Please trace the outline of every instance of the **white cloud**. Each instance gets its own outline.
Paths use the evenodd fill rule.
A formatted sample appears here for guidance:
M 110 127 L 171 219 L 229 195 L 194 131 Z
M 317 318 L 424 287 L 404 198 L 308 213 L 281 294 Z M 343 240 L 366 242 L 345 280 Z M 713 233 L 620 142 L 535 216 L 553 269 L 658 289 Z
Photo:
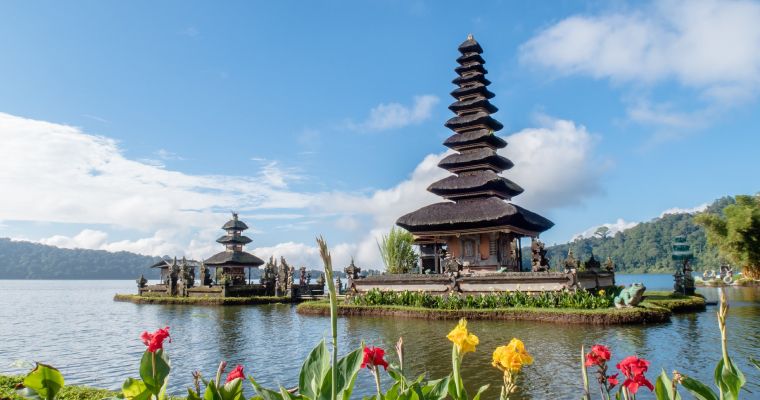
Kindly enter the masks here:
M 740 98 L 755 92 L 760 83 L 760 4 L 754 1 L 736 0 L 721 1 L 713 0 L 674 0 L 656 2 L 636 8 L 593 16 L 577 15 L 566 18 L 540 32 L 521 47 L 521 59 L 525 62 L 544 66 L 566 74 L 586 74 L 598 78 L 609 78 L 616 81 L 635 81 L 649 83 L 669 79 L 673 79 L 685 86 L 701 90 L 708 96 L 724 100 Z
M 707 209 L 709 205 L 708 203 L 706 203 L 690 208 L 684 208 L 676 207 L 670 208 L 664 211 L 660 214 L 660 218 L 661 218 L 668 214 L 692 214 L 702 212 Z
M 614 236 L 615 234 L 637 226 L 640 222 L 628 222 L 621 218 L 619 218 L 613 223 L 607 223 L 600 225 L 591 227 L 573 236 L 573 240 L 580 238 L 588 238 L 593 237 L 597 229 L 601 227 L 605 227 L 609 228 L 609 236 Z
M 13 196 L 0 196 L 0 220 L 16 220 L 90 224 L 105 224 L 143 231 L 154 231 L 171 227 L 200 228 L 218 225 L 226 211 L 236 209 L 242 211 L 269 209 L 304 208 L 309 202 L 309 196 L 286 190 L 288 179 L 297 179 L 292 172 L 279 170 L 276 163 L 267 164 L 259 174 L 251 177 L 191 175 L 125 158 L 114 140 L 85 133 L 74 127 L 22 118 L 0 112 L 0 187 L 6 188 Z
M 348 123 L 349 128 L 356 130 L 381 131 L 392 129 L 401 128 L 406 126 L 420 123 L 430 118 L 432 114 L 433 107 L 439 102 L 439 98 L 433 95 L 414 96 L 414 104 L 410 107 L 394 102 L 381 104 L 371 109 L 368 119 L 358 124 L 351 122 Z

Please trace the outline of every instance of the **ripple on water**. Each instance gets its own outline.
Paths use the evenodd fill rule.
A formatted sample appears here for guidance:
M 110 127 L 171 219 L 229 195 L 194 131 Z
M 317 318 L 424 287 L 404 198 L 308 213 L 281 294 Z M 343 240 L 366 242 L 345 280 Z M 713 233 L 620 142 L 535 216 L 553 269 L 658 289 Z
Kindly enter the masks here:
M 301 363 L 318 340 L 329 335 L 329 319 L 322 317 L 297 315 L 291 305 L 220 307 L 138 305 L 111 301 L 115 292 L 134 292 L 134 282 L 127 281 L 0 281 L 0 373 L 21 373 L 10 365 L 18 359 L 44 361 L 60 367 L 68 382 L 117 389 L 126 377 L 135 376 L 144 346 L 138 338 L 141 331 L 171 326 L 172 343 L 167 346 L 174 365 L 169 388 L 175 394 L 192 385 L 191 371 L 198 369 L 211 378 L 221 359 L 243 366 L 265 385 L 295 386 Z M 712 370 L 719 355 L 719 335 L 714 307 L 709 307 L 707 312 L 674 316 L 671 323 L 647 326 L 608 327 L 501 321 L 470 321 L 470 327 L 482 340 L 477 352 L 466 356 L 463 375 L 471 390 L 482 384 L 491 383 L 495 387 L 486 398 L 497 396 L 500 373 L 490 366 L 491 350 L 515 337 L 522 339 L 535 359 L 535 364 L 527 368 L 521 391 L 516 398 L 554 399 L 577 398 L 581 385 L 578 375 L 581 345 L 606 344 L 612 348 L 614 361 L 632 353 L 652 361 L 652 377 L 663 368 L 667 371 L 676 369 L 710 382 Z M 407 352 L 407 370 L 412 374 L 427 373 L 434 378 L 450 373 L 450 344 L 445 337 L 456 321 L 432 321 L 370 317 L 341 319 L 338 325 L 341 353 L 362 343 L 387 348 L 390 353 L 398 337 L 403 335 Z M 729 337 L 732 357 L 747 373 L 750 389 L 757 393 L 760 375 L 748 362 L 749 357 L 760 358 L 757 349 L 760 344 L 760 290 L 747 288 L 730 290 Z M 370 394 L 374 391 L 371 376 L 362 370 L 355 389 L 358 396 Z M 668 287 L 670 278 L 631 276 L 620 280 L 643 281 L 651 288 Z M 703 290 L 708 299 L 717 300 L 717 289 Z

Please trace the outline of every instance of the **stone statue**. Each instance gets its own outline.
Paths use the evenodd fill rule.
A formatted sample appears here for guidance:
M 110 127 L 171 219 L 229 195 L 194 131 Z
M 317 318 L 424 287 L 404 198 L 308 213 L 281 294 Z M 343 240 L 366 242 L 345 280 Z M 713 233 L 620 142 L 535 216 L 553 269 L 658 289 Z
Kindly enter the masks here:
M 563 264 L 564 265 L 565 273 L 577 272 L 578 268 L 578 260 L 575 259 L 573 253 L 572 249 L 571 248 L 568 252 L 567 258 L 565 260 Z
M 635 307 L 642 301 L 644 292 L 645 292 L 646 288 L 642 283 L 633 283 L 630 287 L 623 289 L 620 294 L 615 297 L 613 301 L 617 309 L 618 308 L 631 307 Z
M 276 262 L 273 255 L 265 266 L 262 272 L 260 279 L 260 284 L 264 287 L 264 291 L 266 295 L 271 295 L 275 294 L 276 290 L 277 279 L 276 268 Z
M 359 275 L 361 271 L 361 268 L 357 267 L 354 262 L 353 257 L 349 266 L 344 269 L 344 270 L 347 275 L 348 280 L 345 292 L 348 292 L 354 290 L 354 282 L 359 279 Z
M 459 263 L 457 259 L 449 255 L 444 260 L 444 273 L 451 275 L 458 275 L 462 269 L 462 264 Z
M 340 276 L 336 276 L 335 284 L 336 286 L 336 290 L 338 294 L 342 294 L 343 293 L 342 286 L 342 282 Z
M 543 272 L 549 270 L 549 261 L 545 257 L 547 252 L 544 247 L 544 243 L 539 240 L 533 240 L 531 244 L 532 260 L 532 272 Z
M 202 286 L 211 286 L 213 283 L 213 278 L 212 280 L 210 269 L 206 267 L 205 263 L 201 263 L 200 272 L 200 274 L 202 282 Z
M 306 286 L 307 284 L 307 273 L 306 268 L 307 267 L 303 266 L 299 269 L 299 286 Z
M 139 278 L 136 281 L 139 289 L 145 288 L 147 284 L 147 280 L 142 273 Z
M 177 289 L 179 277 L 179 266 L 176 257 L 175 257 L 172 263 L 169 268 L 169 293 L 172 297 L 177 295 Z
M 584 271 L 600 272 L 601 270 L 601 263 L 597 260 L 595 258 L 593 254 L 592 253 L 590 257 L 584 264 Z
M 324 273 L 320 273 L 319 277 L 317 279 L 316 284 L 321 287 L 323 288 L 326 282 L 326 279 Z
M 614 272 L 615 268 L 615 265 L 610 256 L 608 256 L 604 265 L 604 269 L 608 272 Z

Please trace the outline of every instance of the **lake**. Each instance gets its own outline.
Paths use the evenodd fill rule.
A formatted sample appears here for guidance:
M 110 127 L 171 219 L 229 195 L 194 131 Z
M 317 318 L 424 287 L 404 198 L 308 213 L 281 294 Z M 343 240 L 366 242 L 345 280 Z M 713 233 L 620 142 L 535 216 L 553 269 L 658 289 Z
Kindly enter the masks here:
M 169 391 L 179 395 L 192 385 L 191 372 L 198 369 L 207 377 L 212 377 L 220 360 L 245 365 L 245 371 L 267 386 L 296 386 L 301 361 L 321 338 L 329 336 L 329 318 L 298 315 L 292 305 L 210 307 L 179 305 L 141 305 L 111 301 L 114 293 L 135 293 L 136 287 L 133 281 L 6 281 L 0 281 L 0 374 L 19 374 L 27 371 L 17 368 L 18 360 L 46 362 L 60 368 L 68 384 L 82 384 L 116 390 L 128 376 L 136 376 L 140 357 L 145 348 L 139 339 L 141 331 L 171 326 L 172 343 L 165 345 L 173 364 Z M 565 325 L 533 322 L 471 321 L 469 327 L 481 340 L 476 353 L 464 357 L 464 378 L 468 388 L 491 382 L 493 388 L 484 399 L 497 398 L 501 373 L 489 365 L 493 349 L 515 337 L 522 339 L 536 362 L 525 369 L 520 391 L 514 398 L 537 399 L 578 399 L 582 385 L 578 369 L 581 345 L 606 344 L 612 349 L 614 362 L 634 353 L 653 362 L 648 376 L 653 383 L 662 368 L 669 373 L 674 369 L 712 384 L 712 371 L 720 355 L 720 339 L 715 312 L 718 308 L 712 305 L 706 312 L 674 316 L 670 323 L 641 326 L 599 326 Z M 361 342 L 391 350 L 399 336 L 403 336 L 407 353 L 407 369 L 412 375 L 427 372 L 435 379 L 450 372 L 450 342 L 444 337 L 457 322 L 369 317 L 341 318 L 338 324 L 341 353 L 359 346 Z M 760 373 L 747 362 L 750 357 L 760 358 L 760 288 L 732 288 L 728 290 L 731 307 L 728 320 L 730 354 L 748 377 L 747 388 L 760 398 Z M 618 283 L 644 282 L 649 289 L 671 289 L 672 277 L 668 275 L 618 275 Z M 374 384 L 371 375 L 364 369 L 359 375 L 355 395 L 373 394 Z M 698 290 L 710 300 L 717 300 L 718 288 Z M 639 398 L 654 398 L 650 394 Z

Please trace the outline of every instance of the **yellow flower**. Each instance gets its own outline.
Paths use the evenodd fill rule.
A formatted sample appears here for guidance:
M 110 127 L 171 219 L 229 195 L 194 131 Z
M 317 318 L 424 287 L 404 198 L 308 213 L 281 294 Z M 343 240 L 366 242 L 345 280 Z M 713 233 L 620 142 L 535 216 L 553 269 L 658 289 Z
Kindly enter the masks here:
M 600 289 L 598 292 L 598 294 L 601 298 L 601 296 L 605 296 L 606 293 L 604 289 Z
M 533 363 L 533 357 L 529 355 L 525 349 L 524 344 L 521 340 L 514 338 L 505 346 L 500 346 L 495 349 L 493 356 L 492 365 L 506 373 L 507 371 L 515 373 L 520 371 L 523 365 L 529 365 Z
M 478 337 L 471 333 L 469 333 L 466 327 L 467 323 L 466 319 L 460 319 L 458 324 L 447 336 L 448 339 L 456 345 L 460 354 L 464 354 L 470 352 L 474 352 L 476 347 L 479 343 Z

